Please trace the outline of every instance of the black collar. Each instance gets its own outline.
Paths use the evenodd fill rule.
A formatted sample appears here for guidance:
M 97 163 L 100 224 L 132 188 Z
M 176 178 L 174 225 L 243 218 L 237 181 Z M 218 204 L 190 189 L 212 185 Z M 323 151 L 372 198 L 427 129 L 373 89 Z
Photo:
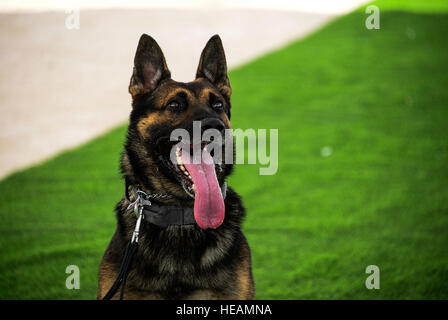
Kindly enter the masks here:
M 196 223 L 194 216 L 194 209 L 191 207 L 184 207 L 163 205 L 159 205 L 150 200 L 157 199 L 168 198 L 171 196 L 164 194 L 147 194 L 143 191 L 130 185 L 128 179 L 125 177 L 125 188 L 124 192 L 125 198 L 129 204 L 129 208 L 134 207 L 139 201 L 139 204 L 143 205 L 143 219 L 148 222 L 161 227 L 166 227 L 170 225 L 191 225 Z M 132 195 L 134 201 L 130 200 L 129 191 Z
M 144 220 L 151 223 L 161 227 L 166 227 L 170 225 L 192 225 L 197 223 L 194 216 L 194 209 L 189 207 L 166 206 L 162 206 L 154 204 L 151 204 L 151 206 L 145 206 L 143 210 L 143 214 Z
M 129 208 L 134 207 L 138 200 L 143 206 L 143 211 L 142 211 L 144 220 L 160 227 L 166 227 L 170 225 L 193 225 L 197 223 L 194 216 L 194 208 L 190 207 L 186 207 L 163 205 L 156 204 L 152 200 L 157 199 L 170 198 L 170 195 L 162 194 L 147 194 L 138 188 L 130 185 L 127 178 L 125 178 L 125 198 L 129 204 Z M 227 187 L 226 182 L 222 189 L 224 200 L 226 195 Z M 129 195 L 129 190 L 133 197 L 134 201 L 131 201 Z

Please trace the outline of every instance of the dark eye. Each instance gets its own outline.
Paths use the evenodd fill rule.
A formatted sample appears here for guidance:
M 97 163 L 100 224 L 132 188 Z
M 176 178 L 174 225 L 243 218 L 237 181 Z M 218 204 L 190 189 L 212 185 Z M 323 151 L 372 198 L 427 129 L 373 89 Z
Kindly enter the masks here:
M 182 104 L 176 101 L 172 101 L 167 104 L 166 108 L 174 111 L 177 111 L 182 109 Z
M 212 105 L 212 108 L 218 110 L 222 109 L 223 107 L 223 103 L 220 101 L 216 101 L 218 102 L 214 102 Z

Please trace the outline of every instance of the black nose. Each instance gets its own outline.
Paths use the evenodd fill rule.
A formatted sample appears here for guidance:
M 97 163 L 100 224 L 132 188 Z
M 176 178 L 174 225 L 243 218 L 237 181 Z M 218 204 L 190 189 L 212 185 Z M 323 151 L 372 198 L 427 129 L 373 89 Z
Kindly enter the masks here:
M 225 125 L 224 124 L 220 119 L 216 118 L 206 118 L 202 120 L 201 121 L 201 131 L 203 132 L 208 129 L 215 129 L 221 132 L 222 131 L 225 129 Z

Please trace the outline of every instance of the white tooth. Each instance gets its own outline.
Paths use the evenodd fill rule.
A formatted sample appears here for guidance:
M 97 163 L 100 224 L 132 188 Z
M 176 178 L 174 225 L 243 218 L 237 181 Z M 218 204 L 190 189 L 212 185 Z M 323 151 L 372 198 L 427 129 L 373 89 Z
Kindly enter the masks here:
M 193 183 L 191 187 L 194 191 L 195 189 L 195 185 Z

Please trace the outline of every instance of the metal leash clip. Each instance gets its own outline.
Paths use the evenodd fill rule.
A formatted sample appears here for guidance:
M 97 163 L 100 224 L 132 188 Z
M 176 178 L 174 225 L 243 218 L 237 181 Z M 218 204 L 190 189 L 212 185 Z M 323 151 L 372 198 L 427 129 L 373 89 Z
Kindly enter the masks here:
M 144 199 L 140 193 L 137 193 L 137 197 L 136 197 L 135 201 L 131 202 L 130 203 L 127 208 L 127 210 L 131 209 L 132 207 L 134 208 L 134 212 L 136 216 L 136 218 L 139 218 L 140 214 L 139 213 L 139 208 L 145 206 L 150 206 L 153 204 L 148 200 Z
M 142 206 L 137 205 L 135 206 L 139 208 L 135 210 L 139 211 L 138 212 L 138 216 L 139 214 L 136 224 L 135 229 L 132 236 L 131 241 L 131 243 L 135 243 L 134 242 L 138 243 L 139 232 L 142 218 L 143 218 L 143 206 Z
M 144 205 L 151 206 L 151 202 L 149 200 L 145 200 L 140 193 L 137 193 L 135 201 L 131 202 L 128 206 L 127 208 L 128 210 L 132 208 L 133 207 L 137 220 L 135 228 L 131 239 L 131 243 L 138 242 L 139 233 L 141 224 L 141 220 L 144 218 L 143 211 Z
M 171 196 L 163 194 L 153 194 L 149 195 L 144 192 L 138 189 L 135 193 L 136 199 L 128 205 L 127 209 L 129 210 L 133 207 L 137 220 L 136 224 L 135 229 L 132 236 L 131 243 L 138 242 L 139 230 L 140 230 L 141 220 L 144 218 L 143 211 L 144 206 L 151 206 L 152 204 L 149 198 L 167 198 Z

